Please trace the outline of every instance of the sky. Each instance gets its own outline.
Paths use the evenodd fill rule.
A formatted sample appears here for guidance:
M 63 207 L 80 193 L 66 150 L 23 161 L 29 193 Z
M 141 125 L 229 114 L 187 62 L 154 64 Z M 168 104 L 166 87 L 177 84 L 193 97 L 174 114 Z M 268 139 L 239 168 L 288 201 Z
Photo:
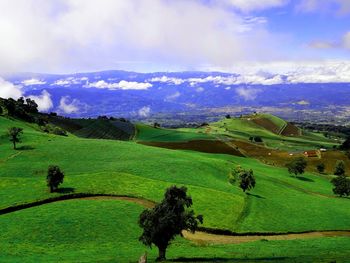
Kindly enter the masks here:
M 255 71 L 267 71 L 284 72 L 311 68 L 326 71 L 347 67 L 340 74 L 350 74 L 350 0 L 116 0 L 0 0 L 0 75 L 13 72 L 71 73 L 117 69 L 145 72 L 159 71 L 214 70 L 230 72 Z

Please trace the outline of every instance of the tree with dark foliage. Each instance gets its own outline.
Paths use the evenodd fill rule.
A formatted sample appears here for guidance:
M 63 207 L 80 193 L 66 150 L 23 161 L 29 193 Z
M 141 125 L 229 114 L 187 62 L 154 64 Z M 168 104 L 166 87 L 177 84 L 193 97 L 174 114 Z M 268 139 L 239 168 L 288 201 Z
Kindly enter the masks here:
M 332 179 L 331 183 L 332 183 L 334 187 L 333 190 L 334 194 L 341 196 L 339 197 L 345 196 L 349 196 L 350 194 L 350 179 L 343 175 L 339 176 L 338 176 Z
M 341 150 L 349 150 L 350 148 L 350 136 L 348 137 L 347 138 L 340 147 Z
M 323 163 L 321 163 L 316 166 L 316 167 L 319 173 L 323 173 L 325 169 L 325 164 Z
M 200 214 L 196 217 L 193 210 L 188 210 L 192 205 L 192 198 L 186 194 L 187 190 L 185 187 L 180 187 L 172 186 L 166 190 L 163 200 L 152 209 L 146 209 L 140 214 L 139 223 L 140 227 L 143 228 L 143 232 L 139 239 L 144 244 L 151 247 L 153 243 L 159 249 L 159 255 L 156 261 L 164 261 L 166 258 L 166 250 L 172 240 L 178 235 L 182 235 L 182 231 L 185 230 L 189 231 L 193 233 L 197 230 L 198 224 L 203 222 L 203 218 Z
M 287 169 L 288 167 L 288 171 L 290 174 L 294 174 L 297 178 L 298 175 L 303 174 L 307 165 L 305 158 L 301 157 L 297 157 L 299 158 L 296 158 L 286 165 Z
M 64 174 L 57 165 L 50 165 L 48 169 L 47 180 L 47 185 L 49 188 L 51 193 L 57 191 L 58 187 L 59 184 L 63 183 L 64 175 Z
M 340 176 L 344 176 L 345 174 L 345 165 L 344 161 L 341 160 L 336 162 L 336 166 L 334 171 L 334 175 Z
M 21 141 L 20 137 L 23 133 L 23 129 L 18 127 L 11 127 L 10 129 L 9 127 L 8 133 L 10 141 L 13 143 L 13 149 L 17 150 L 16 146 L 16 143 L 20 143 Z
M 248 189 L 248 191 L 255 187 L 256 183 L 255 179 L 253 175 L 253 170 L 249 169 L 251 170 L 243 170 L 241 171 L 239 176 L 240 180 L 240 184 L 239 182 L 240 187 L 245 193 Z

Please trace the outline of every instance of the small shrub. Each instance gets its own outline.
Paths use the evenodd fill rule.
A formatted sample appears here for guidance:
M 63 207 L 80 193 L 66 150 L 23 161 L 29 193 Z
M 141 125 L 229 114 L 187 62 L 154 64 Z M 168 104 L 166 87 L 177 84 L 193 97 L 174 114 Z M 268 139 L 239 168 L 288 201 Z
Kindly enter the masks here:
M 345 175 L 345 165 L 344 161 L 340 160 L 339 162 L 339 159 L 336 163 L 335 169 L 334 171 L 334 175 L 341 176 Z
M 325 165 L 326 164 L 322 163 L 320 164 L 319 164 L 316 166 L 317 170 L 319 173 L 323 173 L 325 169 Z
M 59 184 L 63 183 L 64 175 L 64 174 L 57 165 L 50 165 L 48 169 L 47 176 L 47 185 L 49 188 L 51 193 L 57 191 Z

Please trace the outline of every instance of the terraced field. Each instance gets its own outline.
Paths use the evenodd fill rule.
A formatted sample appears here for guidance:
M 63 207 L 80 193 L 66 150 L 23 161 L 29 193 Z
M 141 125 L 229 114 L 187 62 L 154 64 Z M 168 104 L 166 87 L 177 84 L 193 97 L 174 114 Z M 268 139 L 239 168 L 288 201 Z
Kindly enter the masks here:
M 0 133 L 4 134 L 8 127 L 17 126 L 24 128 L 23 143 L 18 146 L 27 146 L 14 152 L 6 136 L 0 136 L 0 210 L 8 212 L 0 215 L 0 262 L 74 262 L 78 261 L 85 262 L 135 262 L 144 251 L 148 251 L 151 262 L 155 259 L 157 251 L 143 246 L 138 240 L 141 230 L 136 223 L 144 203 L 133 203 L 134 198 L 147 200 L 151 203 L 160 201 L 166 188 L 172 185 L 185 185 L 192 197 L 196 213 L 204 215 L 203 232 L 189 240 L 178 237 L 169 248 L 168 258 L 179 262 L 220 260 L 229 261 L 266 262 L 270 261 L 287 262 L 328 262 L 332 260 L 346 262 L 350 245 L 349 236 L 322 235 L 289 240 L 255 239 L 243 243 L 217 242 L 227 238 L 219 233 L 259 235 L 283 234 L 293 232 L 350 230 L 350 203 L 348 198 L 338 198 L 333 195 L 328 177 L 307 173 L 301 178 L 290 177 L 286 169 L 267 165 L 254 159 L 224 154 L 217 154 L 157 148 L 131 142 L 78 138 L 74 136 L 62 137 L 43 133 L 34 125 L 0 117 Z M 255 189 L 247 196 L 236 185 L 228 184 L 228 176 L 237 165 L 253 170 L 257 181 Z M 65 180 L 58 193 L 50 194 L 47 189 L 45 179 L 47 167 L 51 164 L 58 164 L 65 173 Z M 122 200 L 92 198 L 69 200 L 44 204 L 44 200 L 73 195 L 104 195 L 125 196 Z M 184 131 L 166 134 L 164 130 L 159 129 L 159 135 L 175 141 L 207 135 L 192 133 L 188 134 Z M 207 232 L 216 232 L 221 235 L 208 239 Z M 152 138 L 152 131 L 148 130 L 142 138 Z M 12 207 L 28 207 L 17 211 Z M 33 206 L 36 201 L 41 205 Z

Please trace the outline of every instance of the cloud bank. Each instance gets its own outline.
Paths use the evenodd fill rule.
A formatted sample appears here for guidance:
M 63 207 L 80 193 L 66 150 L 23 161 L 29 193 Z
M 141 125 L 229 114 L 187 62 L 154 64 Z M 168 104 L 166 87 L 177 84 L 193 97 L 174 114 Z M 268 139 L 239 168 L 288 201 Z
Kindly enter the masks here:
M 53 108 L 53 103 L 51 99 L 51 94 L 45 90 L 43 90 L 41 94 L 42 95 L 36 96 L 27 96 L 31 99 L 35 101 L 38 105 L 38 110 L 41 111 L 47 111 Z
M 7 99 L 10 98 L 17 99 L 22 96 L 23 92 L 22 94 L 21 86 L 14 85 L 13 83 L 7 81 L 0 77 L 0 97 Z
M 123 80 L 117 83 L 109 83 L 103 80 L 101 80 L 96 82 L 90 83 L 89 83 L 84 87 L 91 88 L 106 89 L 115 90 L 119 89 L 124 90 L 146 90 L 154 85 L 151 84 L 146 82 L 131 82 Z

